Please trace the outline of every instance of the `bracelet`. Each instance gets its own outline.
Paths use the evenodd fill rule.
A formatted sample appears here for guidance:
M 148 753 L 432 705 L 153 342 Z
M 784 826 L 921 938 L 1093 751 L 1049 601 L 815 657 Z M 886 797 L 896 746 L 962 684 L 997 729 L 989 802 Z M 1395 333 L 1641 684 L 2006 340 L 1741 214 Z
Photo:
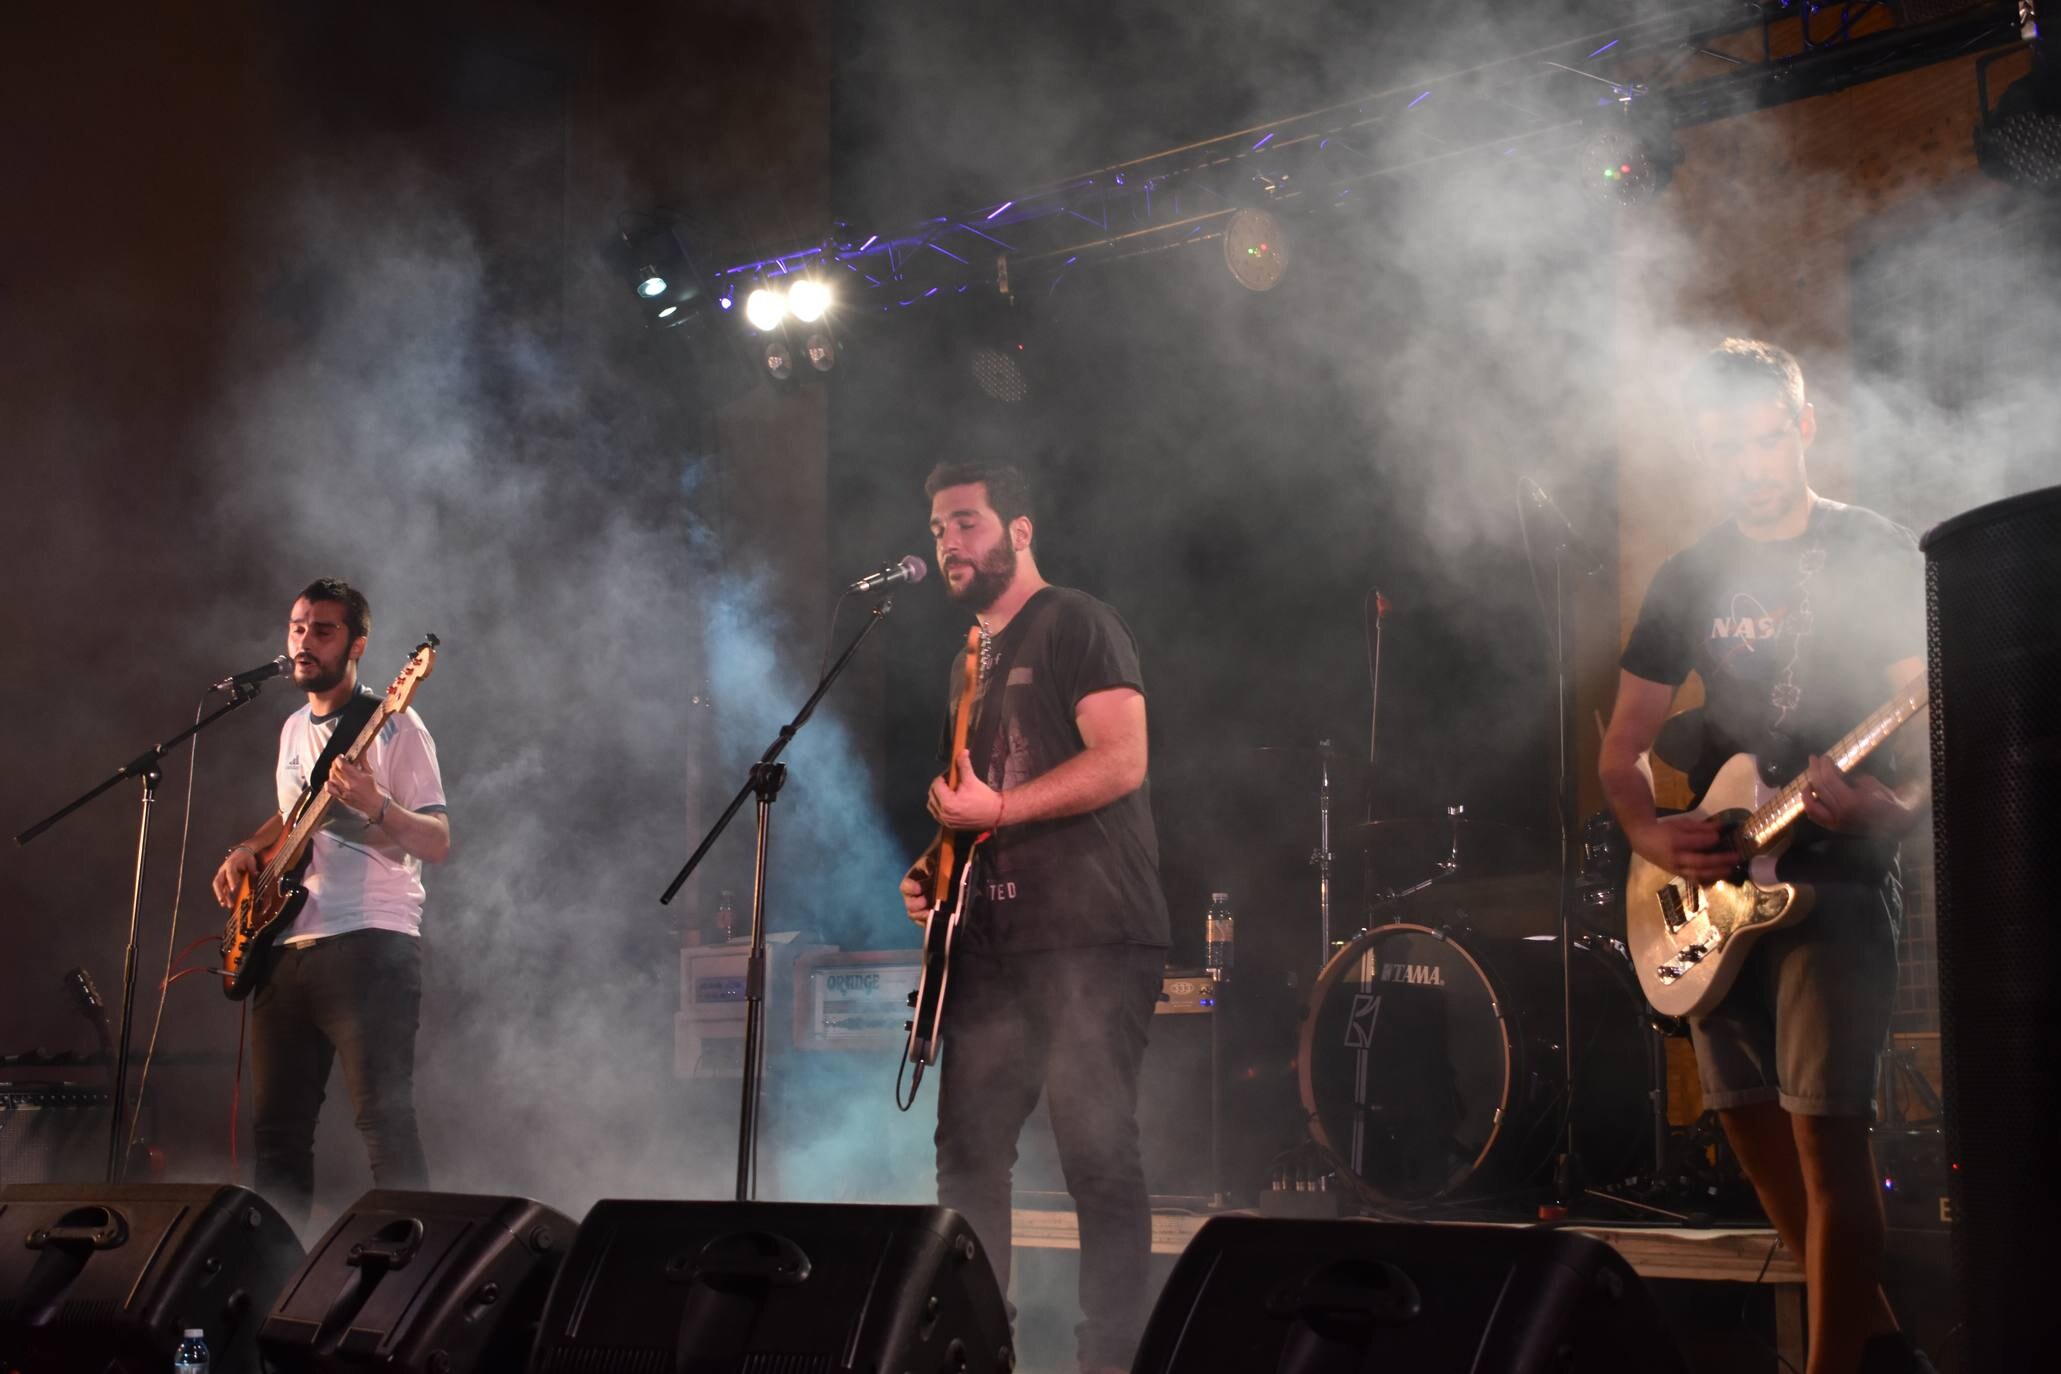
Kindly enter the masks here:
M 372 826 L 380 826 L 383 822 L 391 800 L 390 796 L 383 796 L 381 806 L 377 815 L 371 818 L 368 823 Z
M 998 808 L 997 817 L 991 829 L 998 830 L 1003 827 L 1006 810 L 1006 792 L 997 791 Z
M 247 844 L 243 843 L 239 843 L 231 847 L 227 853 L 231 855 L 240 850 L 251 855 L 254 860 L 258 857 L 257 852 Z

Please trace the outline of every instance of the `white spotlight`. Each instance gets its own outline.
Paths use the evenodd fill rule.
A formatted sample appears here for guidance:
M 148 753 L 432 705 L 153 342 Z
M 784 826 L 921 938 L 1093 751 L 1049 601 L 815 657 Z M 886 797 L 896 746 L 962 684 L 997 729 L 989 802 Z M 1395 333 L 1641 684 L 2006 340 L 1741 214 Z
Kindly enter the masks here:
M 779 325 L 788 308 L 780 293 L 762 286 L 750 292 L 746 299 L 744 307 L 746 318 L 753 327 L 762 332 L 769 332 Z
M 814 278 L 804 277 L 793 284 L 788 293 L 788 308 L 793 317 L 801 323 L 812 323 L 821 319 L 831 302 L 830 288 Z
M 639 296 L 646 299 L 652 299 L 662 295 L 667 291 L 668 283 L 662 272 L 656 266 L 646 266 L 637 284 L 636 289 Z

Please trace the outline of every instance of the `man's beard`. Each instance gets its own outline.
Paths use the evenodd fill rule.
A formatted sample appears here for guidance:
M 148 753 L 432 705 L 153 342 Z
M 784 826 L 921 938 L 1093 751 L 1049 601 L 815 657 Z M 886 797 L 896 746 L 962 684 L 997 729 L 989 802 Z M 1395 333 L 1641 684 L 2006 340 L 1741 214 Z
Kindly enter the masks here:
M 351 660 L 346 656 L 333 666 L 323 663 L 318 657 L 313 677 L 296 681 L 297 689 L 311 693 L 324 693 L 332 690 L 343 683 L 349 670 Z
M 1006 540 L 973 566 L 972 576 L 962 589 L 948 589 L 953 600 L 965 606 L 976 615 L 988 610 L 1011 585 L 1016 574 L 1018 561 L 1015 549 Z

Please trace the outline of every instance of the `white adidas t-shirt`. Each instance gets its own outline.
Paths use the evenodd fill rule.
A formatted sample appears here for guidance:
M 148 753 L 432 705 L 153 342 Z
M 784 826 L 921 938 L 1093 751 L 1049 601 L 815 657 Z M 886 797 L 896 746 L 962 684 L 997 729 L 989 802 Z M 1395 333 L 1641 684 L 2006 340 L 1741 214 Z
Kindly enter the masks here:
M 282 937 L 287 945 L 297 945 L 359 929 L 380 929 L 420 936 L 424 898 L 421 860 L 404 852 L 384 831 L 370 826 L 342 804 L 333 801 L 311 842 L 312 857 L 303 880 L 310 896 Z M 433 740 L 412 708 L 385 722 L 361 759 L 393 805 L 419 812 L 444 812 L 445 798 Z M 336 729 L 336 715 L 315 717 L 312 706 L 305 706 L 288 717 L 282 726 L 276 780 L 281 815 L 287 815 L 304 790 L 308 776 Z

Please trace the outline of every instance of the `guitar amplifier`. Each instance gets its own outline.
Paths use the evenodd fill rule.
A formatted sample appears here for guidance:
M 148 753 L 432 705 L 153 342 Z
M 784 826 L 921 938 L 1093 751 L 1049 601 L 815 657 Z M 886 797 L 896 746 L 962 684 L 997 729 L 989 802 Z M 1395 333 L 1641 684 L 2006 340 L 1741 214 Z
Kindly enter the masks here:
M 795 961 L 793 992 L 793 1046 L 799 1050 L 898 1052 L 907 1044 L 907 1025 L 922 966 L 920 948 L 847 952 L 832 947 L 801 954 Z
M 741 1072 L 746 1011 L 745 986 L 750 942 L 740 938 L 720 945 L 687 947 L 681 950 L 681 1003 L 675 1018 L 675 1078 L 738 1078 Z M 789 1048 L 795 963 L 803 955 L 823 952 L 826 947 L 802 943 L 797 932 L 784 932 L 768 936 L 765 1021 L 768 1052 Z
M 63 1082 L 0 1083 L 0 1186 L 30 1183 L 82 1183 L 101 1178 L 105 1159 L 110 1093 L 102 1087 Z

